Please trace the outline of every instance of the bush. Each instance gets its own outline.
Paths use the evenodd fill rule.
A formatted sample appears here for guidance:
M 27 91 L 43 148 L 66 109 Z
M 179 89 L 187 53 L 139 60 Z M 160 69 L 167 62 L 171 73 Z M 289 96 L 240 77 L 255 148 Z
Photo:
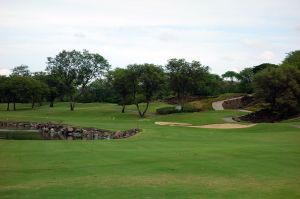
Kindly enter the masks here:
M 164 107 L 156 109 L 157 114 L 163 115 L 168 114 L 176 113 L 187 112 L 198 112 L 201 110 L 192 106 L 185 106 L 184 105 L 183 110 L 179 110 L 174 107 Z
M 174 107 L 164 107 L 156 109 L 156 113 L 162 115 L 175 113 L 179 113 L 182 112 Z
M 273 113 L 275 115 L 282 119 L 299 114 L 300 112 L 300 71 L 297 67 L 288 65 L 282 65 L 277 68 L 269 68 L 260 72 L 256 75 L 254 79 L 255 91 L 255 95 L 259 98 L 270 104 L 269 108 Z
M 200 110 L 200 109 L 193 106 L 188 105 L 183 107 L 183 111 L 181 112 L 199 112 Z

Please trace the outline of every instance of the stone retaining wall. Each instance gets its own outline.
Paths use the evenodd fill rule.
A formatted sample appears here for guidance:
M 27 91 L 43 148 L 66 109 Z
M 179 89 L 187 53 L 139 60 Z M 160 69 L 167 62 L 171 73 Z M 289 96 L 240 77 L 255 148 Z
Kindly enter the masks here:
M 100 129 L 92 128 L 81 128 L 73 127 L 69 125 L 62 124 L 48 123 L 25 122 L 0 121 L 0 128 L 7 128 L 20 129 L 24 130 L 26 129 L 39 130 L 39 131 L 45 139 L 56 140 L 67 140 L 65 139 L 72 140 L 79 139 L 86 140 L 109 139 L 116 139 L 127 138 L 132 136 L 140 132 L 140 129 L 132 129 L 124 131 L 112 131 Z
M 223 102 L 222 107 L 223 105 L 224 109 L 235 109 L 242 108 L 243 104 L 242 103 L 241 98 L 239 99 L 227 100 Z
M 248 105 L 255 100 L 254 99 L 254 98 L 250 96 L 243 96 L 245 97 L 230 100 L 229 98 L 229 100 L 225 100 L 222 105 L 224 108 L 225 109 L 237 109 L 242 108 Z

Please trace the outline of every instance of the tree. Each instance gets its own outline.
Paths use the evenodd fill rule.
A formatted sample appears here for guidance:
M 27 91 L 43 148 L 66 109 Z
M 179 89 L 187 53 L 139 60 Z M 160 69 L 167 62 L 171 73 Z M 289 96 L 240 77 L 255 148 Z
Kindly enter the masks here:
M 240 82 L 239 83 L 240 92 L 245 93 L 252 93 L 253 91 L 253 86 L 252 84 L 254 75 L 253 70 L 252 68 L 246 68 L 239 72 L 239 73 L 237 77 Z
M 119 95 L 121 99 L 122 111 L 120 112 L 124 113 L 126 104 L 128 104 L 130 100 L 131 92 L 132 92 L 131 89 L 130 83 L 129 74 L 127 69 L 116 68 L 112 73 L 112 83 L 113 87 Z
M 10 110 L 10 103 L 13 103 L 13 109 L 15 112 L 16 108 L 16 103 L 19 102 L 29 101 L 30 97 L 31 89 L 31 79 L 30 77 L 16 76 L 12 76 L 10 77 L 9 77 L 5 85 L 6 89 L 6 93 L 7 99 L 6 97 L 7 105 L 7 110 Z
M 6 88 L 7 90 L 6 85 L 8 80 L 9 79 L 5 76 L 0 75 L 0 103 L 6 102 L 7 95 L 6 94 Z
M 222 75 L 223 80 L 224 79 L 229 78 L 232 83 L 234 80 L 235 79 L 237 79 L 239 75 L 237 75 L 239 74 L 233 71 L 228 71 L 226 72 Z
M 234 92 L 238 92 L 238 85 L 239 83 L 237 81 L 239 77 L 239 74 L 236 72 L 232 71 L 229 71 L 225 72 L 222 76 L 223 80 L 223 84 L 222 86 L 225 92 L 229 92 L 230 93 Z M 229 78 L 229 82 L 228 80 Z
M 72 51 L 66 51 L 64 50 L 54 57 L 55 58 L 48 57 L 48 65 L 46 70 L 51 74 L 57 77 L 65 86 L 64 91 L 68 95 L 70 103 L 70 110 L 73 111 L 75 106 L 75 103 L 78 97 L 82 95 L 85 90 L 86 86 L 90 83 L 91 80 L 104 74 L 110 67 L 108 63 L 101 55 L 89 53 L 86 49 L 82 52 L 74 50 Z
M 222 84 L 223 86 L 222 78 L 219 77 L 219 75 L 213 74 L 211 74 L 207 72 L 207 74 L 205 75 L 203 75 L 203 81 L 200 81 L 196 88 L 196 89 L 193 93 L 194 95 L 203 96 L 208 96 L 217 95 L 221 93 L 222 93 Z
M 44 82 L 31 78 L 29 78 L 27 83 L 28 85 L 27 84 L 28 89 L 28 93 L 27 93 L 31 100 L 32 106 L 30 107 L 34 108 L 35 106 L 35 102 L 39 102 L 40 106 L 43 100 L 47 95 L 49 91 L 48 87 Z
M 150 102 L 151 101 L 153 96 L 157 93 L 163 83 L 164 77 L 164 73 L 162 67 L 157 66 L 153 64 L 149 64 L 145 63 L 146 64 L 137 65 L 139 64 L 130 65 L 127 67 L 128 71 L 128 77 L 130 81 L 130 83 L 132 94 L 133 100 L 137 108 L 140 117 L 144 117 L 148 109 Z M 146 104 L 145 110 L 141 110 L 139 104 L 143 100 Z
M 29 67 L 26 65 L 19 65 L 21 66 L 17 66 L 12 69 L 12 73 L 11 76 L 18 76 L 29 77 L 31 73 L 30 74 Z
M 78 102 L 88 103 L 91 102 L 102 102 L 115 103 L 119 103 L 120 101 L 118 94 L 117 94 L 112 85 L 112 82 L 110 77 L 106 77 L 104 78 L 100 78 L 95 80 L 88 85 L 82 95 L 78 98 Z
M 288 65 L 283 65 L 277 68 L 268 68 L 264 70 L 257 74 L 254 79 L 255 91 L 256 96 L 263 99 L 270 104 L 270 109 L 277 114 L 282 118 L 288 117 L 288 116 L 296 114 L 300 112 L 300 71 L 297 67 Z
M 288 53 L 286 57 L 282 63 L 284 65 L 291 65 L 297 67 L 299 70 L 300 68 L 300 50 L 295 50 L 297 51 L 293 51 L 289 53 Z
M 183 110 L 183 106 L 185 102 L 187 95 L 189 95 L 198 85 L 199 87 L 199 81 L 201 81 L 208 72 L 209 68 L 207 66 L 203 66 L 200 62 L 196 61 L 192 61 L 191 63 L 188 62 L 184 59 L 170 59 L 167 64 L 166 67 L 169 79 L 169 82 L 170 88 L 176 95 L 178 100 L 178 104 L 181 105 L 181 109 Z
M 279 66 L 274 64 L 268 63 L 264 63 L 256 66 L 253 66 L 252 71 L 254 74 L 255 74 L 267 68 L 275 68 Z
M 46 95 L 47 101 L 51 102 L 50 103 L 49 107 L 53 107 L 55 99 L 59 97 L 64 95 L 64 87 L 63 83 L 59 80 L 59 78 L 52 74 L 48 74 L 44 72 L 36 72 L 32 74 L 34 79 L 38 80 L 47 85 L 47 97 Z

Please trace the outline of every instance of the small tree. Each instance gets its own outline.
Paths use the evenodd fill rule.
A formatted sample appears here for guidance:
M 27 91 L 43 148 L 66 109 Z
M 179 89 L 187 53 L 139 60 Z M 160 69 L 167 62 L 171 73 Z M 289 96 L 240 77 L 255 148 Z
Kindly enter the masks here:
M 152 99 L 154 95 L 160 88 L 160 87 L 163 83 L 164 77 L 164 73 L 162 68 L 153 64 L 149 64 L 145 63 L 147 64 L 137 65 L 138 64 L 130 65 L 128 67 L 128 77 L 130 81 L 131 88 L 133 100 L 137 108 L 140 117 L 144 117 L 148 109 L 150 102 Z M 142 101 L 146 102 L 146 106 L 144 110 L 141 110 L 141 109 L 138 102 Z M 144 99 L 138 99 L 138 95 L 139 95 Z
M 122 111 L 120 112 L 124 113 L 126 104 L 130 101 L 131 91 L 132 93 L 130 83 L 129 74 L 127 69 L 116 68 L 112 73 L 112 83 L 113 87 L 119 95 L 121 99 L 122 109 Z

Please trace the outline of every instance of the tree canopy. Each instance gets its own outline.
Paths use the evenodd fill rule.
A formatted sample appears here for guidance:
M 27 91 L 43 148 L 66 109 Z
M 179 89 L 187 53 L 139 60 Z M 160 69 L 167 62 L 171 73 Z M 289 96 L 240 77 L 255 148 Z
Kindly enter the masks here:
M 177 96 L 178 102 L 181 106 L 182 109 L 187 95 L 197 88 L 197 87 L 201 81 L 203 81 L 204 77 L 208 72 L 209 68 L 207 66 L 203 66 L 200 62 L 196 61 L 188 62 L 184 59 L 170 59 L 167 64 L 166 67 L 166 72 L 169 79 L 169 84 L 170 88 Z
M 48 57 L 47 67 L 46 70 L 52 75 L 56 77 L 64 84 L 65 88 L 65 93 L 68 95 L 70 103 L 70 110 L 74 111 L 75 102 L 78 97 L 83 94 L 85 89 L 88 84 L 92 79 L 102 75 L 108 70 L 110 66 L 106 60 L 101 55 L 97 54 L 89 53 L 86 49 L 82 52 L 74 50 L 72 51 L 66 51 L 64 50 L 54 57 L 55 58 Z M 79 88 L 79 92 L 77 92 L 77 88 Z

